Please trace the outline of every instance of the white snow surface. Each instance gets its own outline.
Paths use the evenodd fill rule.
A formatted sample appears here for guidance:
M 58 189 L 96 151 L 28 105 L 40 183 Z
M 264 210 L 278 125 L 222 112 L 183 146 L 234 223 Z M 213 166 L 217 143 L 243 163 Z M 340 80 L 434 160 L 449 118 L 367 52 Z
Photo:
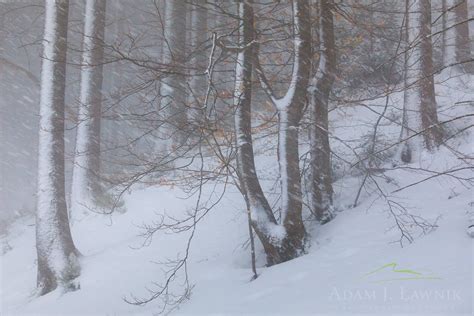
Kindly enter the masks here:
M 264 266 L 264 256 L 259 244 L 257 250 L 258 278 L 251 282 L 250 251 L 242 246 L 248 239 L 247 217 L 242 197 L 236 190 L 228 188 L 221 203 L 198 224 L 190 251 L 188 271 L 193 287 L 191 297 L 171 313 L 178 315 L 441 315 L 473 315 L 474 259 L 473 239 L 466 234 L 473 203 L 473 191 L 452 177 L 440 176 L 390 195 L 393 200 L 403 205 L 411 212 L 438 226 L 433 232 L 419 236 L 417 228 L 413 227 L 414 243 L 404 242 L 402 248 L 398 242 L 400 235 L 384 201 L 372 190 L 364 191 L 357 208 L 350 208 L 361 181 L 359 177 L 344 176 L 335 183 L 336 218 L 322 227 L 306 221 L 311 237 L 311 246 L 306 255 L 286 263 L 268 268 Z M 181 199 L 186 195 L 175 187 L 135 188 L 125 199 L 127 213 L 108 216 L 93 214 L 73 224 L 72 230 L 76 245 L 83 255 L 79 290 L 62 295 L 58 290 L 40 298 L 33 297 L 36 278 L 34 220 L 26 218 L 14 224 L 7 239 L 13 249 L 0 256 L 0 315 L 153 315 L 160 310 L 160 300 L 154 301 L 144 306 L 129 305 L 122 298 L 146 297 L 148 288 L 164 281 L 163 268 L 158 262 L 183 256 L 188 234 L 157 233 L 150 244 L 144 247 L 140 225 L 158 219 L 160 214 L 184 215 L 195 204 L 193 199 Z M 373 113 L 363 107 L 354 107 L 331 112 L 331 129 L 340 139 L 352 139 L 367 132 L 355 127 L 373 121 Z M 445 120 L 473 107 L 459 105 L 447 112 L 442 109 L 459 101 L 472 99 L 474 89 L 465 76 L 451 81 L 457 84 L 447 85 L 442 76 L 436 79 L 444 84 L 437 87 L 438 101 L 441 107 L 440 119 Z M 451 150 L 443 147 L 436 153 L 421 152 L 419 161 L 408 166 L 439 171 L 457 167 L 460 162 Z M 396 169 L 385 173 L 393 180 L 379 182 L 386 193 L 433 175 L 413 169 Z M 265 178 L 275 172 L 275 158 L 260 153 L 256 158 L 260 177 Z M 472 136 L 465 133 L 450 141 L 451 148 L 473 156 Z M 350 158 L 351 152 L 335 140 L 332 148 Z M 382 131 L 397 140 L 399 128 L 388 126 Z M 172 291 L 178 291 L 183 280 L 182 272 L 172 285 Z M 457 176 L 472 177 L 472 170 L 462 170 Z M 402 94 L 391 97 L 392 102 L 401 102 Z M 382 100 L 374 100 L 373 105 L 380 104 Z M 204 194 L 211 195 L 209 187 Z

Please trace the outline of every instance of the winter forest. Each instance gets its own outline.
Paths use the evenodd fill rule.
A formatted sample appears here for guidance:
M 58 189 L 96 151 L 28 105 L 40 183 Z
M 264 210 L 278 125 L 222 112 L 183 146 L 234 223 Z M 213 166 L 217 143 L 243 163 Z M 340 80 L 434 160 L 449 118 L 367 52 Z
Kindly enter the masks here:
M 474 315 L 474 141 L 474 0 L 0 0 L 0 315 Z

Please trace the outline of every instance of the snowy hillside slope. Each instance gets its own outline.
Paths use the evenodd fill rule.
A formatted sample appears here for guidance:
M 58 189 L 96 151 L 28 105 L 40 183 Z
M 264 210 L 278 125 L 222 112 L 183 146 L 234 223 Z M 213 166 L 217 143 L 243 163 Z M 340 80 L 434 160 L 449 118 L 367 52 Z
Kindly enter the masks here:
M 381 197 L 375 184 L 363 190 L 357 207 L 352 207 L 362 177 L 343 169 L 335 185 L 338 212 L 334 220 L 322 227 L 307 221 L 311 236 L 311 246 L 306 255 L 292 261 L 269 268 L 263 266 L 262 251 L 258 252 L 258 278 L 251 282 L 250 253 L 246 245 L 248 237 L 247 220 L 242 196 L 233 188 L 227 188 L 222 201 L 197 226 L 190 250 L 187 269 L 190 282 L 194 286 L 189 299 L 172 312 L 178 315 L 239 315 L 243 314 L 266 315 L 396 315 L 473 315 L 474 261 L 474 241 L 466 235 L 466 230 L 474 201 L 471 188 L 452 176 L 439 175 L 425 181 L 439 170 L 462 169 L 454 174 L 459 177 L 472 177 L 472 169 L 465 169 L 455 152 L 474 155 L 472 136 L 466 132 L 448 141 L 450 148 L 443 147 L 436 153 L 422 153 L 418 162 L 402 168 L 388 161 L 383 167 L 386 178 L 378 178 L 379 188 L 389 196 Z M 187 195 L 177 188 L 137 188 L 125 197 L 126 214 L 91 215 L 74 224 L 72 230 L 78 248 L 83 254 L 80 290 L 62 295 L 57 291 L 39 298 L 33 296 L 36 275 L 33 219 L 23 219 L 12 226 L 7 240 L 12 249 L 0 257 L 1 271 L 0 303 L 2 315 L 152 315 L 161 309 L 159 299 L 141 307 L 126 303 L 123 298 L 148 297 L 147 288 L 156 288 L 153 282 L 163 282 L 165 266 L 161 262 L 184 255 L 189 232 L 178 234 L 159 232 L 151 242 L 143 246 L 142 225 L 158 219 L 160 214 L 181 214 L 193 207 L 194 199 L 181 199 Z M 445 83 L 440 75 L 437 90 L 440 106 L 450 110 L 441 111 L 441 121 L 473 110 L 472 105 L 451 106 L 457 102 L 474 98 L 465 91 L 474 91 L 472 84 L 465 76 Z M 341 139 L 362 141 L 361 136 L 371 132 L 362 122 L 373 120 L 366 108 L 362 106 L 332 112 L 332 132 Z M 259 155 L 258 160 L 260 176 L 271 177 L 274 157 Z M 333 139 L 335 151 L 353 162 L 357 160 L 343 144 Z M 381 130 L 392 143 L 396 142 L 399 131 L 391 125 Z M 172 291 L 179 293 L 184 277 L 182 270 L 172 284 Z M 455 121 L 451 128 L 472 124 L 472 120 Z M 383 100 L 370 101 L 374 109 L 379 110 Z M 410 234 L 406 237 L 401 237 L 400 225 Z M 420 181 L 417 185 L 395 192 L 394 191 Z M 400 101 L 401 95 L 394 95 L 391 102 Z M 417 226 L 404 210 L 415 216 Z M 217 186 L 218 193 L 225 188 Z

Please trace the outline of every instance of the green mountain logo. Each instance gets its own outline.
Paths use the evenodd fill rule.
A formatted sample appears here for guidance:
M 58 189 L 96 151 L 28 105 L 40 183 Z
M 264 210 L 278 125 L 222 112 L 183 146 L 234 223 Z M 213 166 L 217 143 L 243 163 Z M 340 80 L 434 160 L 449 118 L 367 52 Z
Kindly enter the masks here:
M 441 280 L 442 278 L 433 274 L 425 274 L 414 270 L 408 269 L 397 269 L 398 264 L 393 262 L 384 265 L 364 275 L 364 278 L 368 278 L 372 276 L 381 277 L 385 278 L 373 281 L 371 282 L 375 283 L 379 283 L 395 281 L 421 280 Z

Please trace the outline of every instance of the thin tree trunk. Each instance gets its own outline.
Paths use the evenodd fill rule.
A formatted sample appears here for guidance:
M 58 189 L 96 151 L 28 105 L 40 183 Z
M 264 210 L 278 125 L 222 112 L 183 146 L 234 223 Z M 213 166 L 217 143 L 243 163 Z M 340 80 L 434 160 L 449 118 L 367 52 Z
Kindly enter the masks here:
M 294 63 L 291 83 L 287 94 L 275 104 L 279 112 L 279 160 L 282 191 L 282 221 L 287 234 L 282 246 L 286 251 L 289 258 L 293 258 L 304 252 L 306 233 L 302 218 L 302 200 L 301 181 L 299 163 L 299 126 L 307 100 L 307 95 L 311 66 L 311 50 L 310 9 L 309 0 L 292 0 L 294 31 Z
M 455 21 L 456 25 L 455 30 L 455 61 L 458 63 L 463 63 L 467 61 L 472 59 L 471 48 L 471 41 L 469 29 L 468 16 L 468 9 L 467 0 L 458 0 L 454 9 L 456 18 Z M 474 62 L 470 62 L 462 65 L 465 69 L 473 73 L 474 69 Z
M 267 264 L 272 265 L 284 261 L 279 251 L 279 245 L 285 234 L 283 227 L 278 225 L 271 208 L 264 194 L 260 184 L 256 170 L 254 159 L 251 124 L 252 68 L 255 51 L 252 45 L 238 52 L 236 68 L 235 81 L 234 104 L 236 110 L 235 117 L 235 126 L 237 153 L 238 173 L 239 178 L 244 195 L 251 213 L 251 223 L 264 248 L 267 258 Z M 239 6 L 239 15 L 241 18 L 239 30 L 239 44 L 242 48 L 254 40 L 254 19 L 252 6 L 248 1 L 240 0 L 238 4 Z
M 437 107 L 434 84 L 434 71 L 432 54 L 431 27 L 431 7 L 430 0 L 409 0 L 409 43 L 412 48 L 409 54 L 407 69 L 408 77 L 405 89 L 409 89 L 406 104 L 406 117 L 405 135 L 408 137 L 419 131 L 424 131 L 422 134 L 422 141 L 418 141 L 418 137 L 410 139 L 405 145 L 402 155 L 403 161 L 412 161 L 416 152 L 423 147 L 429 150 L 433 150 L 441 143 L 443 134 L 442 128 L 438 125 Z
M 73 280 L 79 276 L 80 268 L 78 262 L 78 253 L 73 242 L 70 230 L 65 195 L 64 154 L 64 131 L 65 89 L 68 10 L 69 4 L 68 0 L 47 0 L 46 4 L 43 59 L 41 80 L 40 120 L 39 143 L 38 188 L 38 194 L 36 224 L 36 245 L 38 260 L 37 286 L 39 295 L 45 294 L 60 286 L 67 290 L 74 288 Z
M 302 218 L 302 201 L 301 180 L 299 164 L 299 128 L 301 116 L 300 109 L 296 108 L 279 110 L 279 158 L 281 189 L 282 189 L 281 196 L 282 201 L 281 206 L 282 222 L 286 232 L 286 237 L 283 241 L 282 246 L 289 260 L 298 256 L 304 252 L 304 246 L 306 234 Z
M 208 38 L 207 33 L 207 17 L 206 0 L 194 0 L 193 3 L 192 19 L 191 41 L 193 49 L 192 56 L 192 63 L 191 67 L 200 75 L 194 75 L 191 82 L 192 95 L 191 96 L 192 111 L 190 111 L 189 119 L 193 124 L 200 125 L 202 120 L 202 116 L 205 115 L 204 103 L 207 86 L 207 78 L 204 74 L 206 70 L 208 62 L 208 58 L 206 54 L 205 45 Z
M 435 94 L 433 58 L 433 51 L 431 25 L 431 0 L 420 0 L 421 17 L 420 18 L 420 37 L 421 41 L 420 45 L 421 55 L 421 66 L 420 83 L 421 95 L 420 105 L 422 129 L 427 129 L 423 135 L 425 145 L 428 150 L 432 150 L 442 142 L 442 131 L 440 126 L 429 128 L 431 126 L 438 123 L 437 106 Z
M 301 181 L 299 163 L 299 129 L 304 107 L 307 101 L 307 92 L 310 74 L 311 60 L 311 40 L 309 6 L 309 0 L 292 0 L 294 32 L 294 61 L 291 82 L 286 94 L 280 98 L 276 97 L 257 58 L 256 59 L 256 70 L 262 86 L 277 110 L 279 119 L 278 157 L 282 192 L 281 199 L 282 221 L 286 234 L 281 246 L 287 261 L 303 253 L 306 233 L 302 219 L 302 202 Z
M 410 99 L 409 77 L 409 73 L 408 69 L 410 60 L 410 40 L 409 36 L 410 20 L 409 12 L 410 4 L 410 0 L 405 0 L 404 35 L 405 50 L 404 53 L 403 81 L 404 87 L 403 103 L 402 124 L 402 128 L 400 136 L 400 140 L 409 137 L 411 133 L 409 123 L 408 110 L 410 109 L 409 105 Z M 407 163 L 411 162 L 412 158 L 412 151 L 410 147 L 410 142 L 406 141 L 401 146 L 400 158 L 402 162 Z M 443 63 L 445 59 L 445 46 L 443 46 Z M 443 38 L 443 44 L 445 41 Z
M 87 0 L 86 4 L 85 15 L 84 40 L 81 79 L 80 107 L 78 121 L 74 167 L 73 171 L 72 200 L 73 205 L 77 206 L 84 205 L 87 207 L 93 207 L 101 195 L 100 160 L 101 109 L 102 99 L 103 67 L 105 16 L 106 0 Z
M 448 50 L 447 49 L 448 42 L 447 41 L 447 31 L 446 31 L 448 23 L 447 0 L 442 0 L 441 7 L 442 20 L 441 47 L 441 68 L 448 64 L 447 59 Z
M 183 131 L 187 130 L 186 87 L 186 79 L 183 74 L 185 70 L 186 48 L 186 1 L 166 1 L 165 28 L 164 32 L 166 49 L 163 53 L 163 61 L 176 73 L 168 75 L 162 82 L 161 87 L 161 96 L 162 96 L 160 109 L 166 113 L 166 120 L 169 124 L 167 128 L 167 132 L 175 144 L 179 145 L 183 142 L 185 133 Z
M 313 211 L 317 220 L 324 223 L 331 219 L 331 213 L 333 198 L 330 151 L 328 132 L 328 109 L 329 97 L 334 80 L 336 68 L 336 50 L 335 46 L 333 16 L 332 12 L 333 8 L 333 4 L 332 0 L 320 0 L 320 23 L 319 27 L 320 45 L 321 52 L 318 70 L 312 80 L 309 90 L 309 102 L 314 125 L 311 130 L 311 199 Z

